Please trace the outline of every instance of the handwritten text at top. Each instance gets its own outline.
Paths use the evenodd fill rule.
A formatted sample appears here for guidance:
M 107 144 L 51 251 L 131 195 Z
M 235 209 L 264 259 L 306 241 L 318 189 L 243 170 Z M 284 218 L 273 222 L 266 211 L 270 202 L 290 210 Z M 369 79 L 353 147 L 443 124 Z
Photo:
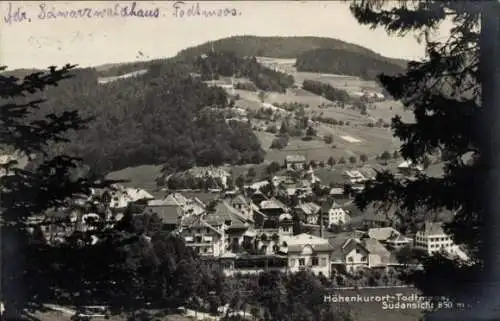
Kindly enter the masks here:
M 208 18 L 215 17 L 232 17 L 241 15 L 241 12 L 234 8 L 227 6 L 220 7 L 215 8 L 203 3 L 177 1 L 172 4 L 171 10 L 162 10 L 173 12 L 168 15 L 161 11 L 161 8 L 148 6 L 148 2 L 133 2 L 129 3 L 123 2 L 111 4 L 104 7 L 97 8 L 93 7 L 77 8 L 72 8 L 62 4 L 57 3 L 53 4 L 41 3 L 29 9 L 20 4 L 9 2 L 3 16 L 3 23 L 10 24 L 29 23 L 35 20 L 91 19 L 120 17 L 125 18 L 150 18 L 154 19 L 159 17 L 172 16 L 179 19 L 184 19 L 194 17 Z

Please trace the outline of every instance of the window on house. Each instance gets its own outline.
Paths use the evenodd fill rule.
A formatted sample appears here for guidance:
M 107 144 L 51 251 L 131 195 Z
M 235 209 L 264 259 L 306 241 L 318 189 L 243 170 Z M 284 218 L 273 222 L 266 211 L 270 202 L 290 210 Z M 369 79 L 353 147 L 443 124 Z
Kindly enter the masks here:
M 197 243 L 201 243 L 202 241 L 202 237 L 201 236 L 197 236 L 195 239 L 196 244 Z
M 362 262 L 366 262 L 367 261 L 367 257 L 365 256 L 364 255 L 361 259 Z
M 348 257 L 347 261 L 351 263 L 353 262 L 353 258 L 352 257 Z
M 207 247 L 206 249 L 205 247 L 203 250 L 204 253 L 207 253 L 208 251 Z
M 289 227 L 287 226 L 286 226 L 282 228 L 283 232 L 288 232 L 289 231 Z
M 232 221 L 230 220 L 225 220 L 225 224 L 229 226 L 231 225 Z
M 305 264 L 305 260 L 306 259 L 302 258 L 300 259 L 299 260 L 299 266 L 304 266 Z
M 319 261 L 318 257 L 312 257 L 311 262 L 312 266 L 317 266 L 319 265 Z

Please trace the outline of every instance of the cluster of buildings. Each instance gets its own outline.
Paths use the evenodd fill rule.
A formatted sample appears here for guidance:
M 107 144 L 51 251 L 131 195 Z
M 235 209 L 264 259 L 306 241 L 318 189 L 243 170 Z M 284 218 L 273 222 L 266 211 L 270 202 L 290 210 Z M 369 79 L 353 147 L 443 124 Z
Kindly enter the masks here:
M 53 211 L 42 217 L 42 232 L 47 242 L 61 241 L 70 233 L 87 230 L 93 226 L 90 222 L 103 221 L 111 225 L 123 217 L 123 212 L 132 204 L 136 206 L 135 215 L 157 215 L 162 222 L 164 228 L 180 235 L 184 240 L 186 245 L 201 257 L 222 267 L 226 274 L 243 273 L 254 273 L 271 269 L 289 272 L 308 270 L 328 277 L 337 271 L 352 273 L 360 268 L 383 269 L 408 264 L 398 259 L 397 253 L 402 248 L 415 248 L 431 255 L 439 250 L 466 260 L 467 256 L 444 231 L 441 223 L 429 222 L 413 235 L 403 235 L 377 213 L 370 215 L 365 213 L 357 214 L 350 195 L 346 194 L 342 187 L 329 187 L 329 193 L 320 198 L 315 197 L 313 185 L 320 184 L 312 169 L 302 170 L 302 179 L 293 181 L 289 176 L 275 176 L 269 180 L 253 183 L 240 190 L 226 190 L 214 192 L 164 192 L 154 195 L 144 190 L 117 186 L 107 190 L 95 191 L 81 204 L 75 202 L 74 208 Z M 284 165 L 289 171 L 299 171 L 305 160 L 299 157 L 288 157 Z M 351 171 L 346 179 L 354 177 L 361 178 Z M 57 224 L 65 220 L 66 225 Z

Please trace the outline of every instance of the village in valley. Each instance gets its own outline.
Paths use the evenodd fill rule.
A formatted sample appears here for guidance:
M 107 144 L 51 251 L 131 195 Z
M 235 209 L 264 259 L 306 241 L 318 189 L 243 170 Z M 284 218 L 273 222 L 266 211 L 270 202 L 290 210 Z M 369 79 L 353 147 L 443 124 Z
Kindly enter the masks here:
M 250 169 L 240 186 L 236 186 L 229 172 L 215 168 L 197 168 L 182 177 L 194 184 L 206 184 L 206 189 L 186 188 L 178 190 L 161 189 L 154 191 L 118 185 L 102 190 L 96 190 L 83 201 L 105 204 L 108 222 L 119 221 L 133 204 L 135 215 L 156 216 L 167 230 L 182 236 L 186 245 L 202 257 L 219 265 L 227 275 L 257 273 L 267 270 L 273 270 L 292 273 L 307 270 L 317 275 L 332 279 L 335 286 L 387 286 L 399 284 L 370 279 L 361 285 L 354 276 L 361 270 L 384 270 L 419 269 L 418 254 L 430 255 L 441 250 L 445 254 L 467 260 L 467 255 L 443 230 L 442 223 L 452 217 L 454 213 L 419 213 L 424 220 L 412 230 L 396 211 L 379 209 L 372 207 L 364 211 L 358 209 L 353 201 L 356 193 L 362 190 L 365 182 L 374 178 L 376 169 L 367 165 L 344 170 L 332 166 L 323 170 L 336 173 L 337 181 L 332 181 L 325 185 L 309 161 L 302 156 L 288 155 L 281 164 L 274 162 L 268 165 L 268 178 L 258 178 Z M 83 210 L 75 200 L 75 208 L 51 210 L 39 219 L 47 223 L 42 226 L 41 232 L 49 243 L 63 241 L 68 234 L 92 228 L 92 220 L 99 220 L 101 216 Z M 402 160 L 395 169 L 402 175 L 416 175 L 423 170 L 421 166 L 414 166 Z M 65 227 L 60 226 L 61 219 L 67 223 Z
M 447 283 L 438 270 L 475 272 L 478 265 L 475 229 L 468 220 L 477 209 L 455 191 L 468 180 L 460 176 L 478 160 L 476 153 L 463 154 L 459 146 L 474 146 L 455 124 L 446 124 L 447 137 L 441 137 L 440 114 L 424 84 L 430 80 L 415 71 L 421 89 L 391 88 L 400 80 L 407 86 L 413 58 L 391 58 L 366 47 L 339 39 L 314 36 L 257 36 L 239 35 L 209 40 L 197 45 L 192 43 L 169 58 L 160 50 L 152 59 L 140 47 L 133 62 L 116 61 L 84 68 L 66 64 L 64 68 L 4 70 L 0 76 L 10 86 L 4 95 L 13 101 L 5 104 L 5 123 L 10 126 L 0 147 L 0 177 L 2 192 L 2 226 L 22 245 L 5 247 L 12 260 L 20 260 L 7 271 L 9 288 L 0 298 L 1 309 L 20 283 L 24 288 L 8 303 L 11 315 L 26 314 L 30 320 L 127 320 L 184 321 L 193 320 L 232 321 L 417 321 L 426 313 L 460 307 L 463 296 L 450 303 L 457 285 Z M 435 62 L 421 62 L 422 70 Z M 354 24 L 365 22 L 355 14 Z
M 242 89 L 242 81 L 235 83 L 234 77 L 216 81 L 206 81 L 207 85 L 223 88 L 233 100 L 233 107 L 223 113 L 226 120 L 250 125 L 266 153 L 264 162 L 253 165 L 194 166 L 189 169 L 165 173 L 156 166 L 140 166 L 110 173 L 107 178 L 124 181 L 106 188 L 98 189 L 71 201 L 71 206 L 51 209 L 30 219 L 32 227 L 30 231 L 36 241 L 54 245 L 64 242 L 73 234 L 92 231 L 96 225 L 112 227 L 128 216 L 154 221 L 164 230 L 182 238 L 184 244 L 209 265 L 220 270 L 228 277 L 255 275 L 272 271 L 289 274 L 305 271 L 310 272 L 328 284 L 330 289 L 384 289 L 390 293 L 412 285 L 401 281 L 400 274 L 422 268 L 421 259 L 438 252 L 448 257 L 468 261 L 468 254 L 444 232 L 443 223 L 452 219 L 455 213 L 449 211 L 404 213 L 393 207 L 370 206 L 362 210 L 355 204 L 356 195 L 362 192 L 366 183 L 375 179 L 378 172 L 388 171 L 401 178 L 413 178 L 425 172 L 430 175 L 440 175 L 442 162 L 439 157 L 415 164 L 402 158 L 397 148 L 398 143 L 391 139 L 387 120 L 370 117 L 394 102 L 387 99 L 376 89 L 350 93 L 364 102 L 362 110 L 347 103 L 308 94 L 300 84 L 281 95 L 289 100 L 279 104 L 276 94 Z M 272 64 L 260 57 L 261 62 L 277 72 L 295 72 L 287 60 Z M 3 156 L 2 163 L 18 160 L 22 167 L 26 157 L 15 153 Z M 324 115 L 328 113 L 348 118 L 339 121 Z M 101 84 L 118 81 L 120 77 L 99 80 Z M 326 77 L 329 75 L 307 74 L 307 77 Z M 354 138 L 352 133 L 363 135 L 363 139 Z M 146 238 L 148 233 L 147 226 L 142 230 Z

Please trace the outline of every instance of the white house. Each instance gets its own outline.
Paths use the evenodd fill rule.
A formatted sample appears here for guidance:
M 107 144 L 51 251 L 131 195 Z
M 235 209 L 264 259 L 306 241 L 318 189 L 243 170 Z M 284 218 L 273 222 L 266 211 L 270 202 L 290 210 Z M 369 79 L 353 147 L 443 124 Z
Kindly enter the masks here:
M 344 266 L 346 271 L 353 272 L 360 268 L 384 268 L 391 263 L 391 254 L 381 243 L 374 239 L 368 238 L 349 238 L 338 248 L 333 252 L 332 259 L 332 265 L 337 265 Z
M 304 233 L 283 239 L 287 246 L 282 250 L 287 253 L 289 271 L 293 273 L 303 270 L 309 270 L 317 275 L 322 274 L 327 277 L 329 277 L 331 273 L 330 256 L 332 249 L 327 239 Z
M 455 253 L 458 247 L 454 243 L 451 236 L 445 233 L 441 222 L 426 222 L 422 230 L 418 231 L 416 234 L 414 244 L 415 248 L 425 251 L 427 254 L 432 255 L 437 252 L 444 251 L 450 254 L 455 254 L 459 255 L 463 253 Z
M 305 162 L 306 164 L 306 159 L 304 156 L 300 155 L 287 155 L 285 159 L 285 165 L 287 169 L 291 171 L 296 170 L 302 170 L 304 167 Z
M 345 170 L 345 175 L 349 180 L 350 182 L 354 184 L 357 183 L 361 183 L 366 181 L 367 179 L 360 171 L 356 170 L 347 170 L 346 172 Z
M 337 203 L 333 201 L 333 202 L 323 204 L 321 211 L 323 215 L 323 222 L 326 227 L 330 228 L 334 226 L 338 226 L 346 224 L 350 222 L 350 217 L 347 210 L 346 210 L 341 206 Z

